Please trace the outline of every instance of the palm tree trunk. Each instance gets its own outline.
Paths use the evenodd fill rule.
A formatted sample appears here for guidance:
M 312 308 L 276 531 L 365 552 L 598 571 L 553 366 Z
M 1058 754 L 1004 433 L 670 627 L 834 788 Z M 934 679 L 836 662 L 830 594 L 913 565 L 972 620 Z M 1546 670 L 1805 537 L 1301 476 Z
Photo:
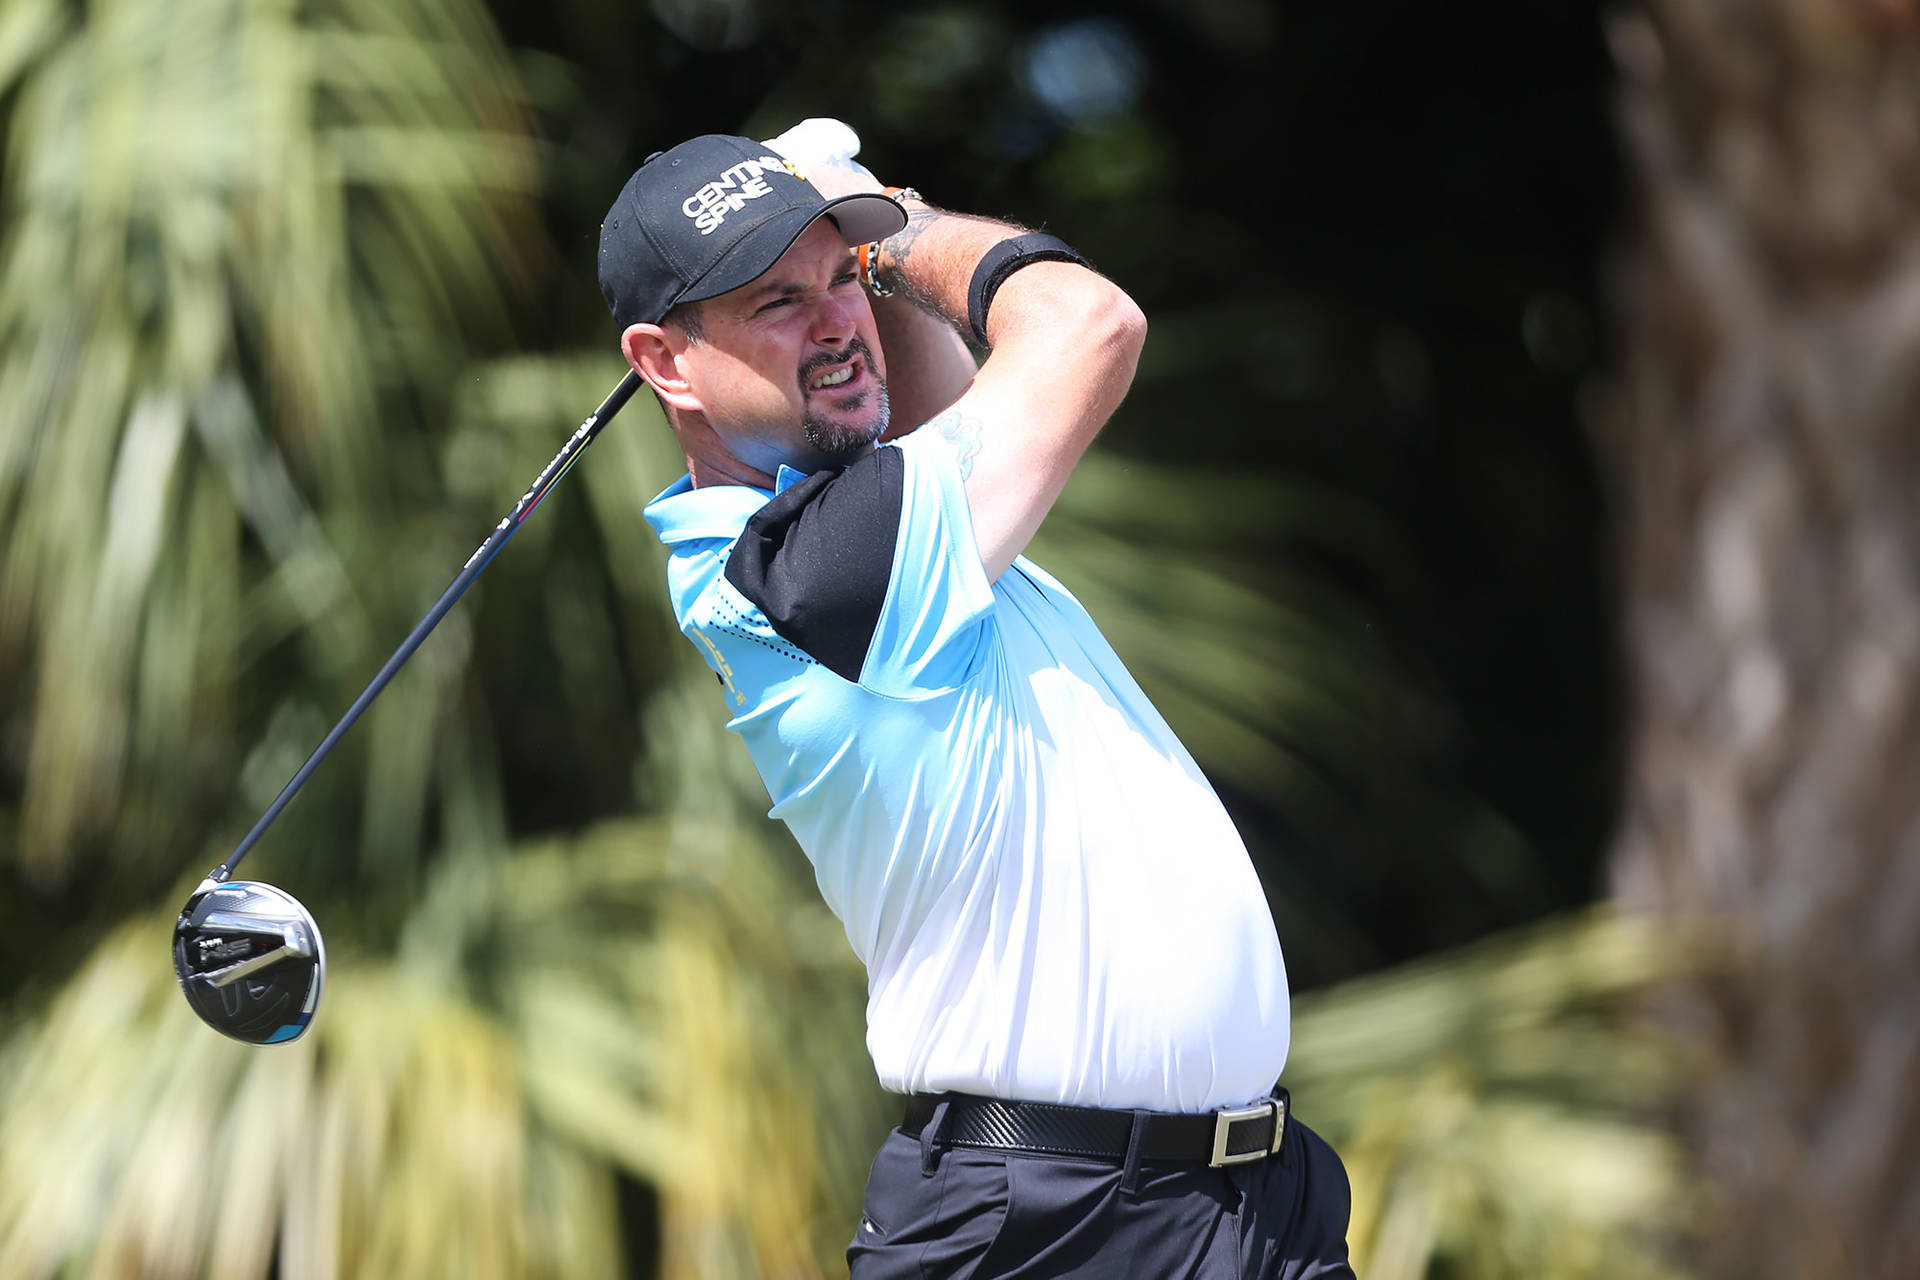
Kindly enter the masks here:
M 1613 868 L 1620 895 L 1634 904 L 1732 921 L 1731 967 L 1684 994 L 1682 1025 L 1708 1057 L 1681 1119 L 1716 1191 L 1706 1224 L 1710 1275 L 1909 1278 L 1920 1273 L 1920 17 L 1909 0 L 1641 0 L 1610 23 L 1636 191 L 1620 285 L 1624 392 L 1607 441 L 1616 481 L 1624 610 L 1635 700 L 1626 817 Z

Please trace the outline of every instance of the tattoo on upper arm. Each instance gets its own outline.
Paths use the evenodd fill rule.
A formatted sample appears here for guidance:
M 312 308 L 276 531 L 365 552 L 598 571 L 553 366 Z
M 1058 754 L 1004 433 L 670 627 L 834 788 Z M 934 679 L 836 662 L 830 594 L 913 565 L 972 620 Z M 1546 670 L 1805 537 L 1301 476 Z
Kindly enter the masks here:
M 974 461 L 981 447 L 980 435 L 983 424 L 979 418 L 966 415 L 955 409 L 951 409 L 926 424 L 952 443 L 956 452 L 959 469 L 963 479 L 970 478 Z

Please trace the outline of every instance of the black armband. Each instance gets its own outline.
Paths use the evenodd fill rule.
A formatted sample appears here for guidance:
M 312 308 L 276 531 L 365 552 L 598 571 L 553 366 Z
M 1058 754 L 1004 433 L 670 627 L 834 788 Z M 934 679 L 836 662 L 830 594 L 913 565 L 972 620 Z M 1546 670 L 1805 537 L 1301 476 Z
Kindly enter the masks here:
M 1000 242 L 984 255 L 972 277 L 969 293 L 969 322 L 974 340 L 982 349 L 990 346 L 986 331 L 988 309 L 997 291 L 1008 277 L 1026 265 L 1039 261 L 1066 261 L 1091 269 L 1086 260 L 1062 240 L 1043 233 L 1029 233 Z

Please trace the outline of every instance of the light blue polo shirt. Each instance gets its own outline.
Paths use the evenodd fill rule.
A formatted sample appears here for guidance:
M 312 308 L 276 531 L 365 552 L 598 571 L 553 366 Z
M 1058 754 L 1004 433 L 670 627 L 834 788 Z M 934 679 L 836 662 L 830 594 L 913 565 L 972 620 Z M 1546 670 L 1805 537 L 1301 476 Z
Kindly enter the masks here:
M 1263 1097 L 1281 1072 L 1288 1046 L 1288 987 L 1274 925 L 1244 846 L 1212 789 L 1075 597 L 1024 556 L 994 583 L 985 579 L 953 446 L 936 432 L 918 431 L 839 472 L 804 478 L 783 467 L 774 492 L 738 486 L 693 488 L 685 476 L 649 503 L 645 515 L 669 548 L 670 598 L 681 628 L 720 677 L 729 726 L 746 744 L 772 799 L 771 815 L 789 824 L 869 975 L 868 1043 L 882 1085 L 904 1093 L 948 1090 L 1093 1106 L 1200 1112 Z

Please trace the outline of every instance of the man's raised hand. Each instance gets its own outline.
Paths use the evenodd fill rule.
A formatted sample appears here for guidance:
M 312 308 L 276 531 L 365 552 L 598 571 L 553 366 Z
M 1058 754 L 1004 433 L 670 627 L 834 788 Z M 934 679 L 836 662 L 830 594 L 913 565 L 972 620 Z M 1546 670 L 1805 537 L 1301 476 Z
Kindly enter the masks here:
M 857 133 L 842 121 L 825 117 L 812 117 L 804 120 L 764 144 L 789 161 L 828 199 L 855 193 L 881 190 L 882 186 L 871 172 L 856 160 L 861 144 Z

